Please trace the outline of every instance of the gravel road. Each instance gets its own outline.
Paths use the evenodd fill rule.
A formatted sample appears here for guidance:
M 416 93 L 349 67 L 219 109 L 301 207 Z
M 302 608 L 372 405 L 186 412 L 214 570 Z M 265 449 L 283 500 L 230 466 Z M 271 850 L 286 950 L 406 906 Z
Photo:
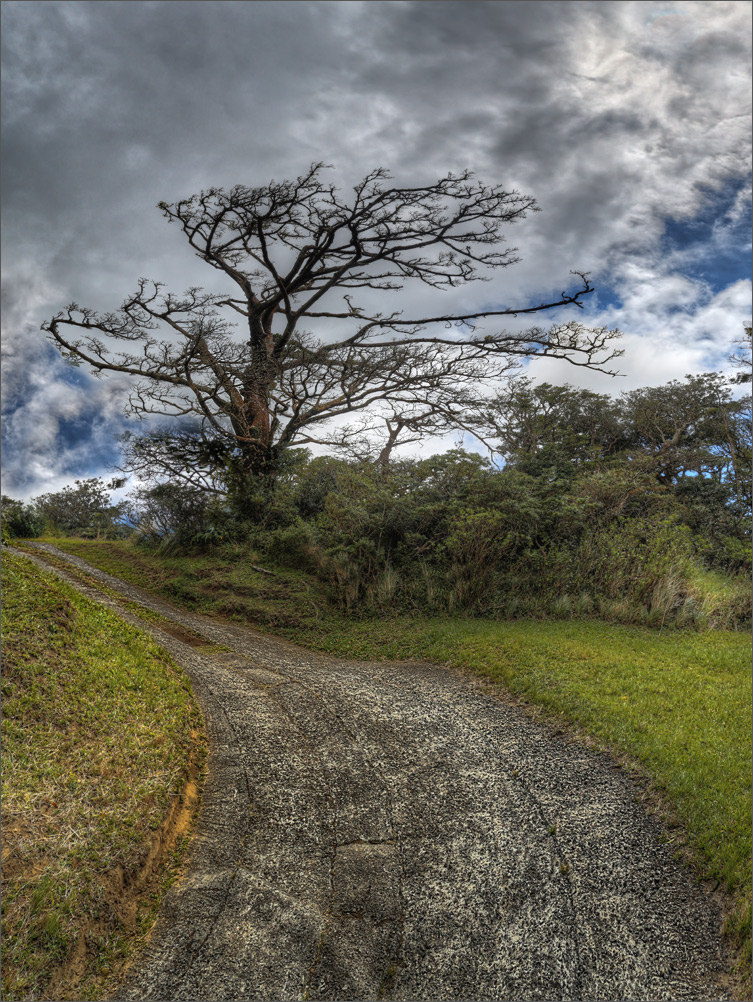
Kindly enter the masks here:
M 720 1000 L 734 997 L 722 986 L 725 967 L 718 909 L 662 842 L 660 825 L 638 802 L 636 785 L 611 760 L 533 721 L 514 703 L 468 675 L 430 664 L 356 662 L 319 655 L 238 625 L 186 613 L 50 547 L 38 543 L 114 589 L 173 620 L 175 637 L 154 626 L 148 629 L 187 671 L 205 714 L 210 738 L 209 775 L 186 875 L 168 894 L 147 944 L 116 1000 Z M 178 639 L 182 626 L 233 650 L 208 654 Z M 120 611 L 112 598 L 81 588 Z

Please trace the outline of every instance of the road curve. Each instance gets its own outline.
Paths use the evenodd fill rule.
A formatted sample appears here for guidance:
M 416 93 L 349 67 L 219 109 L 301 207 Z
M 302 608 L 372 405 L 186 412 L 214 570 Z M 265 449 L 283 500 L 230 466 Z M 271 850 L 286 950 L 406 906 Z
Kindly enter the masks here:
M 210 739 L 209 773 L 186 876 L 168 892 L 148 943 L 115 998 L 121 1000 L 701 1000 L 731 999 L 722 982 L 725 968 L 718 909 L 661 841 L 661 826 L 640 807 L 633 782 L 608 759 L 531 721 L 517 706 L 466 674 L 427 664 L 353 662 L 313 653 L 238 625 L 186 613 L 53 548 L 41 545 L 125 595 L 171 618 L 177 630 L 148 629 L 187 671 L 205 713 Z M 203 652 L 177 638 L 185 627 L 232 651 Z M 111 598 L 83 589 L 131 619 Z

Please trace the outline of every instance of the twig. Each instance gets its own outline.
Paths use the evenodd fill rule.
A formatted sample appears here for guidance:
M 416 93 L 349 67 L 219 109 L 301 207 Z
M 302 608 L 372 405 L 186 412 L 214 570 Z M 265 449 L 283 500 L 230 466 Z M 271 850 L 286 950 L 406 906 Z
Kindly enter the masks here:
M 261 573 L 266 574 L 272 576 L 277 576 L 275 573 L 261 567 L 253 564 L 247 565 L 252 569 Z

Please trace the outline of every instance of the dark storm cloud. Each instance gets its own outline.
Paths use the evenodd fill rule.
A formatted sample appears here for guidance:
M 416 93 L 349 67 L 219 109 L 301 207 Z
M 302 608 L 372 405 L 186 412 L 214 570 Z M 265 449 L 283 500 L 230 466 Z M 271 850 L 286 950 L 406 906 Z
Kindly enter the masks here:
M 171 282 L 192 262 L 185 252 L 171 267 L 177 244 L 152 206 L 204 187 L 295 175 L 317 158 L 336 163 L 344 180 L 353 180 L 380 162 L 411 181 L 471 165 L 491 178 L 533 192 L 546 210 L 534 229 L 545 241 L 567 232 L 562 262 L 574 246 L 591 243 L 593 261 L 602 260 L 616 223 L 630 230 L 624 203 L 633 201 L 648 241 L 659 234 L 645 229 L 651 215 L 661 217 L 670 186 L 674 212 L 690 211 L 699 200 L 695 188 L 675 193 L 675 176 L 698 167 L 699 143 L 681 141 L 673 103 L 684 101 L 683 124 L 691 134 L 718 125 L 730 58 L 744 60 L 740 32 L 700 23 L 710 5 L 699 4 L 685 42 L 674 49 L 658 26 L 679 20 L 665 16 L 644 25 L 641 4 L 474 2 L 367 3 L 33 2 L 5 4 L 5 193 L 8 230 L 29 256 L 42 254 L 49 277 L 82 280 L 108 296 L 115 280 L 120 294 L 128 291 L 122 264 L 133 259 L 136 275 L 164 261 Z M 656 75 L 641 88 L 636 52 Z M 701 173 L 712 173 L 717 147 L 703 161 Z M 654 183 L 666 167 L 674 176 Z
M 692 213 L 700 204 L 696 178 L 719 182 L 735 169 L 746 170 L 748 122 L 742 89 L 731 103 L 730 64 L 747 71 L 750 44 L 729 14 L 744 15 L 742 5 L 678 4 L 672 15 L 646 22 L 648 3 L 466 3 L 450 1 L 440 4 L 370 5 L 369 30 L 359 36 L 364 66 L 355 83 L 359 96 L 377 92 L 392 102 L 393 113 L 379 135 L 388 146 L 394 119 L 399 122 L 402 160 L 417 170 L 430 154 L 432 170 L 449 162 L 459 166 L 469 154 L 489 174 L 533 192 L 547 212 L 535 221 L 540 234 L 570 233 L 573 243 L 594 245 L 593 260 L 603 259 L 601 244 L 612 241 L 615 226 L 626 220 L 626 204 L 635 205 L 644 227 L 651 215 Z M 728 115 L 728 133 L 743 142 L 709 143 L 704 138 L 711 129 L 723 128 Z M 683 101 L 683 115 L 678 117 L 673 104 Z M 733 122 L 742 114 L 739 134 Z M 656 224 L 647 241 L 658 234 Z
M 667 365 L 683 372 L 708 366 L 708 357 L 726 354 L 726 339 L 739 333 L 745 284 L 709 290 L 700 279 L 674 274 L 683 254 L 663 255 L 663 234 L 668 220 L 691 221 L 720 190 L 738 189 L 748 170 L 749 6 L 738 2 L 573 2 L 478 0 L 271 2 L 100 0 L 4 0 L 3 14 L 3 280 L 12 305 L 4 314 L 6 470 L 29 472 L 28 455 L 40 456 L 34 474 L 41 485 L 85 458 L 83 426 L 90 419 L 89 455 L 122 428 L 126 383 L 115 379 L 78 384 L 44 346 L 38 324 L 72 299 L 99 309 L 115 308 L 142 274 L 164 280 L 173 289 L 215 281 L 153 206 L 208 187 L 294 177 L 319 159 L 337 166 L 336 181 L 346 187 L 380 164 L 390 168 L 399 182 L 420 183 L 469 166 L 485 179 L 535 195 L 543 211 L 510 231 L 523 261 L 477 292 L 485 302 L 528 299 L 563 286 L 571 268 L 590 269 L 622 309 L 609 320 L 655 338 L 681 295 L 688 309 L 685 330 L 668 324 Z M 714 241 L 732 256 L 740 251 L 740 235 L 731 218 L 715 229 Z M 640 352 L 625 363 L 635 383 L 649 369 Z M 18 366 L 27 369 L 23 390 L 11 391 Z M 420 304 L 422 292 L 405 289 L 404 305 Z M 447 295 L 457 302 L 476 294 L 473 289 Z M 552 368 L 547 378 L 572 378 Z M 718 348 L 706 328 L 714 321 Z
M 189 194 L 198 187 L 239 182 L 239 174 L 254 175 L 259 163 L 265 172 L 277 160 L 290 161 L 290 142 L 284 126 L 303 112 L 313 93 L 305 90 L 296 68 L 306 64 L 317 79 L 326 80 L 333 62 L 327 10 L 300 3 L 62 3 L 8 3 L 4 11 L 6 47 L 3 97 L 5 124 L 4 196 L 13 237 L 27 254 L 42 247 L 52 278 L 77 274 L 94 265 L 116 271 L 125 257 L 145 257 L 144 246 L 165 224 L 149 209 L 159 200 Z M 92 230 L 92 244 L 84 236 Z

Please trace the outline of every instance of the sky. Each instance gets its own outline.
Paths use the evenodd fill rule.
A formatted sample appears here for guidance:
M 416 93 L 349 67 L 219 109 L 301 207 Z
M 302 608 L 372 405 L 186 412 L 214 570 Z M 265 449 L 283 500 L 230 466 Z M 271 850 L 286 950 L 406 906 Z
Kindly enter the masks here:
M 175 292 L 216 281 L 155 207 L 210 187 L 255 186 L 297 176 L 318 160 L 334 166 L 330 177 L 345 191 L 377 166 L 388 168 L 398 184 L 423 184 L 468 167 L 482 180 L 534 196 L 542 211 L 517 222 L 508 236 L 522 259 L 486 284 L 435 294 L 438 311 L 537 301 L 572 284 L 570 270 L 589 271 L 596 288 L 580 321 L 624 331 L 618 378 L 542 358 L 525 369 L 532 378 L 614 393 L 728 367 L 727 358 L 751 313 L 750 71 L 751 5 L 747 2 L 580 0 L 285 0 L 4 0 L 2 7 L 2 447 L 3 493 L 26 499 L 87 477 L 109 476 L 118 459 L 118 435 L 143 429 L 123 414 L 129 386 L 123 375 L 95 377 L 65 364 L 39 326 L 71 301 L 98 309 L 116 309 L 142 276 L 162 280 Z M 401 302 L 407 309 L 425 300 L 425 292 L 405 288 Z

